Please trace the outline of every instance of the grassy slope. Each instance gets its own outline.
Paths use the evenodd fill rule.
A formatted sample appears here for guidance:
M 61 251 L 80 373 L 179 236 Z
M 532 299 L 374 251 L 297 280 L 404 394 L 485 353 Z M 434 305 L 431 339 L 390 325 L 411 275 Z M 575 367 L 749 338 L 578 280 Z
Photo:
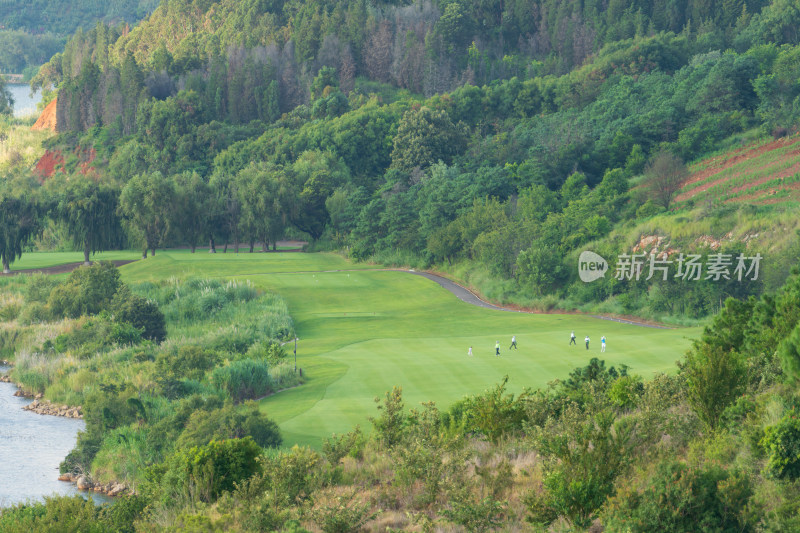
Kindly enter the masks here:
M 155 258 L 122 267 L 123 277 L 129 282 L 189 275 L 249 279 L 258 286 L 278 292 L 287 300 L 300 340 L 298 347 L 298 364 L 308 374 L 307 384 L 264 400 L 261 405 L 281 426 L 287 446 L 297 443 L 318 446 L 325 435 L 347 431 L 357 424 L 366 425 L 374 410 L 373 399 L 396 385 L 402 386 L 407 404 L 413 406 L 432 399 L 442 408 L 465 395 L 480 392 L 509 374 L 511 390 L 520 391 L 524 386 L 539 387 L 556 378 L 564 378 L 573 367 L 585 365 L 590 357 L 599 355 L 599 336 L 606 335 L 609 348 L 604 357 L 609 364 L 626 363 L 646 378 L 659 371 L 671 371 L 692 337 L 698 336 L 699 329 L 656 330 L 573 315 L 531 315 L 481 309 L 462 302 L 430 280 L 400 272 L 369 270 L 369 265 L 354 265 L 333 254 L 194 254 L 180 251 L 159 253 Z M 587 333 L 592 339 L 592 350 L 567 345 L 571 328 L 581 340 Z M 512 333 L 517 335 L 520 350 L 509 353 L 507 349 Z M 495 340 L 501 340 L 502 358 L 493 357 Z M 466 356 L 470 344 L 476 355 L 471 359 Z M 349 272 L 322 272 L 339 269 L 355 269 Z

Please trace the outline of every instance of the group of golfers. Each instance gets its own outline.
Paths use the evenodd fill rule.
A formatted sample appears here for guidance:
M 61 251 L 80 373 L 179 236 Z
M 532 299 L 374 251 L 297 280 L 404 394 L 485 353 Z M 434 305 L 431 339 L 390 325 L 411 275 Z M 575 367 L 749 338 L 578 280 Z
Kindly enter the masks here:
M 605 352 L 606 346 L 606 340 L 605 336 L 601 336 L 601 353 Z M 577 345 L 576 340 L 576 336 L 574 331 L 572 331 L 570 337 L 570 345 Z M 589 348 L 590 338 L 587 333 L 584 340 L 587 351 Z
M 517 349 L 516 335 L 512 335 L 511 342 L 509 349 Z M 576 336 L 574 331 L 572 331 L 570 337 L 569 345 L 577 345 L 576 340 Z M 606 346 L 606 340 L 605 336 L 601 336 L 601 353 L 605 352 Z M 498 357 L 500 356 L 500 343 L 498 339 L 495 346 L 495 356 Z M 587 334 L 584 340 L 585 342 L 586 349 L 589 350 L 590 337 Z M 473 349 L 471 345 L 468 350 L 468 356 L 473 356 Z

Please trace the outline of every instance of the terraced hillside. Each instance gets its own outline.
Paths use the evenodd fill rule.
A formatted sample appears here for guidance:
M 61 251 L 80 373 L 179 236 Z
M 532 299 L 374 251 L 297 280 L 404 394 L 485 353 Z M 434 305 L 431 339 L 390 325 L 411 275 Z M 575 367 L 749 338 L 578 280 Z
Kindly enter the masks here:
M 775 140 L 763 140 L 732 151 L 703 160 L 690 167 L 691 175 L 676 198 L 678 205 L 685 205 L 691 201 L 695 203 L 711 200 L 720 200 L 727 203 L 734 202 L 746 202 L 756 204 L 773 204 L 800 200 L 800 135 Z

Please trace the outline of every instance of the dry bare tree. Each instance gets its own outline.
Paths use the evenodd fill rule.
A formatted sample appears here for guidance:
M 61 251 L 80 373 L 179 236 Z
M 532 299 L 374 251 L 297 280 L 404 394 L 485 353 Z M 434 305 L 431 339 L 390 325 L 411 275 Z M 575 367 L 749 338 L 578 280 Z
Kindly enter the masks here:
M 689 175 L 688 169 L 682 159 L 670 152 L 662 151 L 655 155 L 645 169 L 646 184 L 651 197 L 655 202 L 667 209 Z

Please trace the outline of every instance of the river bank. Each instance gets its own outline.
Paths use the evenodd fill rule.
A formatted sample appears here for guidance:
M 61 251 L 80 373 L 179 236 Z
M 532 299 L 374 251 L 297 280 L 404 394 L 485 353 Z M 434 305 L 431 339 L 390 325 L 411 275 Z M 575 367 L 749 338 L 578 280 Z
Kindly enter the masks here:
M 88 494 L 80 490 L 76 482 L 59 481 L 59 465 L 75 445 L 78 433 L 84 429 L 84 421 L 79 418 L 64 416 L 37 416 L 37 412 L 28 407 L 36 401 L 18 394 L 15 385 L 4 379 L 0 381 L 0 455 L 3 459 L 0 464 L 0 507 L 7 507 L 28 501 L 41 501 L 44 497 L 52 495 L 81 495 L 92 498 L 98 504 L 110 502 L 110 498 L 99 491 L 121 494 L 121 491 L 106 490 L 114 487 L 102 486 Z M 6 373 L 9 368 L 5 361 L 0 361 L 0 378 L 7 378 Z M 37 405 L 46 405 L 40 400 Z

